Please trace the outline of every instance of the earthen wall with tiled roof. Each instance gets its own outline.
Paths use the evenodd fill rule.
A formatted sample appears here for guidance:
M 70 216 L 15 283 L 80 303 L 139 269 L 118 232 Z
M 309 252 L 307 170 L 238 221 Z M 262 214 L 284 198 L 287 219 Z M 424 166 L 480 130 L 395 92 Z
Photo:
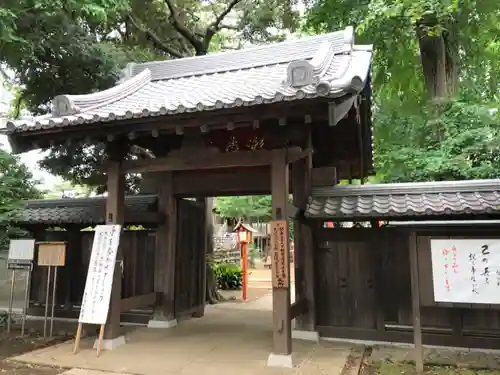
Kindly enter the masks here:
M 393 184 L 359 185 L 347 185 L 314 189 L 307 208 L 306 216 L 310 218 L 343 220 L 345 221 L 365 219 L 411 219 L 424 218 L 430 220 L 436 220 L 440 217 L 466 218 L 476 216 L 500 217 L 500 179 L 490 180 L 453 181 Z

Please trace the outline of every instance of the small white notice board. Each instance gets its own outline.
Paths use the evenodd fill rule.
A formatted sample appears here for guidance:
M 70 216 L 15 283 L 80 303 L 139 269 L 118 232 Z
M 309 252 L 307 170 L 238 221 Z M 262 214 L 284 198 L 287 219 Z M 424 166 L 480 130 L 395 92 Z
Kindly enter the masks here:
M 35 239 L 17 239 L 10 241 L 8 256 L 8 260 L 12 262 L 32 262 L 34 258 L 35 244 Z
M 431 239 L 432 265 L 434 296 L 436 302 L 494 304 L 500 304 L 500 239 Z
M 119 244 L 121 229 L 121 225 L 100 225 L 96 226 L 89 266 L 79 319 L 79 323 L 102 325 L 106 323 L 109 307 L 117 252 Z

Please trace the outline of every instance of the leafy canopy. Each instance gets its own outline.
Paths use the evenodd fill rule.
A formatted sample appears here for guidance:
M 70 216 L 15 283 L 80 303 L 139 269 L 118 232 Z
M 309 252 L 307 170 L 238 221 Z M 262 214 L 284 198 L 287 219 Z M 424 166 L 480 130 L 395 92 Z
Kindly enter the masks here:
M 22 206 L 22 201 L 26 199 L 31 199 L 40 198 L 41 194 L 36 187 L 36 182 L 26 166 L 20 162 L 18 158 L 5 151 L 0 148 L 0 250 L 5 249 L 8 244 L 8 237 L 18 232 L 10 223 L 11 219 Z
M 499 120 L 496 110 L 499 106 L 499 89 L 500 65 L 496 62 L 499 52 L 500 2 L 488 2 L 444 0 L 317 0 L 308 2 L 306 29 L 311 32 L 323 32 L 351 25 L 357 26 L 358 43 L 374 43 L 373 79 L 374 89 L 374 144 L 377 175 L 382 181 L 391 182 L 491 178 L 500 176 L 500 167 L 497 145 Z
M 58 94 L 79 94 L 100 91 L 114 85 L 120 77 L 122 68 L 130 61 L 137 62 L 200 55 L 213 51 L 236 49 L 247 43 L 263 43 L 283 38 L 288 32 L 296 29 L 299 19 L 296 8 L 297 0 L 155 0 L 146 2 L 135 0 L 36 0 L 8 0 L 6 6 L 0 10 L 0 66 L 6 66 L 15 72 L 15 83 L 19 86 L 15 115 L 24 107 L 30 111 L 39 114 L 46 113 L 49 109 L 50 100 Z M 104 158 L 103 145 L 89 147 L 61 145 L 55 145 L 41 165 L 46 170 L 78 185 L 90 185 L 100 192 L 105 189 L 103 176 L 96 168 Z M 131 184 L 135 184 L 138 179 L 132 179 Z
M 271 219 L 272 211 L 272 207 L 271 196 L 268 195 L 264 196 L 246 196 L 224 197 L 218 197 L 215 203 L 216 211 L 221 217 L 232 219 L 251 219 L 265 221 Z

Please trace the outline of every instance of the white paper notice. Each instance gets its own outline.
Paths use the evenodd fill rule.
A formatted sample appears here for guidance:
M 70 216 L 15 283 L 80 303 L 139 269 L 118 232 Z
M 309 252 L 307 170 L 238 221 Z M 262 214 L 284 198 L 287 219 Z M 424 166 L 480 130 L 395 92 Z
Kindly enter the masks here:
M 121 225 L 96 225 L 89 266 L 79 319 L 80 323 L 94 324 L 101 325 L 106 323 L 109 307 L 116 259 L 119 243 L 121 231 Z
M 15 240 L 11 240 L 10 243 L 8 255 L 8 261 L 33 261 L 34 257 L 35 243 L 35 239 L 17 239 Z
M 488 304 L 500 304 L 500 239 L 433 239 L 431 243 L 434 296 L 436 302 L 475 303 Z

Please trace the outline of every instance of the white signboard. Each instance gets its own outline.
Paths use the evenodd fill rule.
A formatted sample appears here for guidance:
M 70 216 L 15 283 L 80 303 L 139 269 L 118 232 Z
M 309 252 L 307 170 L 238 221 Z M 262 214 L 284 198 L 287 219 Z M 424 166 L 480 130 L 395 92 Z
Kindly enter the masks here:
M 8 261 L 13 262 L 30 262 L 34 260 L 35 240 L 33 239 L 18 239 L 10 241 L 8 256 Z
M 500 239 L 432 239 L 431 243 L 434 296 L 436 302 L 500 304 Z
M 80 323 L 94 324 L 101 325 L 106 323 L 109 308 L 116 258 L 120 239 L 121 229 L 121 225 L 100 225 L 96 226 L 89 266 L 79 319 Z

